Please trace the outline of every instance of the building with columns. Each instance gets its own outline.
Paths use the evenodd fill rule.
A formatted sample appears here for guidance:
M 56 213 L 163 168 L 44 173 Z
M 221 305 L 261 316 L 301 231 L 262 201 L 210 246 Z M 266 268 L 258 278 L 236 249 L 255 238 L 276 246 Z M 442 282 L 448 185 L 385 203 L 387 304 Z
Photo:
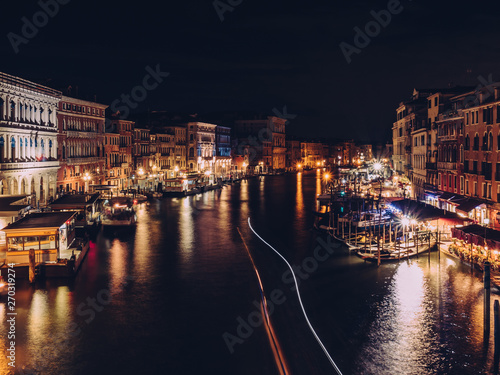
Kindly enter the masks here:
M 188 140 L 187 139 L 188 157 L 188 170 L 191 172 L 203 172 L 208 171 L 215 172 L 216 150 L 216 131 L 217 125 L 200 122 L 190 122 L 186 125 Z
M 58 136 L 56 110 L 62 96 L 62 92 L 4 73 L 0 73 L 0 195 L 8 195 L 23 194 L 32 195 L 32 205 L 39 203 L 45 204 L 50 198 L 54 198 L 56 193 L 57 172 L 59 167 L 57 158 Z
M 105 169 L 104 134 L 106 105 L 70 97 L 62 96 L 57 114 L 59 133 L 58 137 L 59 143 L 58 155 L 61 166 L 58 174 L 57 183 L 59 191 L 74 192 L 88 192 L 91 185 L 96 184 L 103 184 L 106 177 Z

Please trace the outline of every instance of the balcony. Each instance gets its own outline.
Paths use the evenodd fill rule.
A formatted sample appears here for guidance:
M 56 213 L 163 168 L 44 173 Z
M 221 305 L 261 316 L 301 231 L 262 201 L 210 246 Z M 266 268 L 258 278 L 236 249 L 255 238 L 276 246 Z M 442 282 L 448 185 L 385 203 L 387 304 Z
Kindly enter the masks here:
M 97 157 L 69 157 L 67 163 L 70 165 L 83 164 L 96 163 L 104 159 Z
M 458 137 L 458 135 L 457 134 L 453 134 L 451 135 L 438 135 L 438 140 L 443 142 L 446 141 L 457 141 Z
M 437 162 L 437 168 L 440 170 L 457 170 L 457 163 L 455 162 Z
M 0 163 L 0 170 L 3 171 L 23 169 L 49 168 L 52 167 L 59 167 L 59 161 L 45 161 L 41 162 L 30 162 L 12 163 L 8 162 Z
M 437 170 L 437 163 L 435 162 L 427 162 L 426 165 L 426 169 L 429 170 Z

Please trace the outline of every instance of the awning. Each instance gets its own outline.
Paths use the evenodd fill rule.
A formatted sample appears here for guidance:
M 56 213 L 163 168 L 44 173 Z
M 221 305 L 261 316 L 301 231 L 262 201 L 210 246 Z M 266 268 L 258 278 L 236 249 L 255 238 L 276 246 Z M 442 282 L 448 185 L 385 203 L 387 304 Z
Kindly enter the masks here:
M 443 193 L 439 196 L 439 200 L 446 201 L 456 196 L 456 194 L 448 192 L 441 192 Z
M 500 231 L 474 224 L 463 227 L 457 228 L 452 228 L 452 237 L 464 240 L 465 242 L 483 246 L 486 243 L 490 249 L 500 249 Z
M 461 203 L 456 209 L 457 212 L 460 212 L 464 214 L 467 214 L 478 206 L 482 204 L 483 202 L 476 199 L 471 198 Z
M 389 205 L 398 210 L 402 212 L 402 214 L 410 218 L 413 218 L 419 221 L 426 221 L 439 219 L 443 219 L 448 221 L 451 223 L 458 223 L 462 224 L 466 221 L 470 221 L 469 219 L 460 217 L 455 213 L 440 209 L 422 202 L 412 200 L 408 199 L 402 199 L 404 200 L 393 201 Z

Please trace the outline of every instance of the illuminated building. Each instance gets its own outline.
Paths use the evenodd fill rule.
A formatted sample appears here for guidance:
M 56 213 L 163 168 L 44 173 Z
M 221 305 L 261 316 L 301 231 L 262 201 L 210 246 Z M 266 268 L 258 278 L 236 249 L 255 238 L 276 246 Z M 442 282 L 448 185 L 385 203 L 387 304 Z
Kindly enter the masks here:
M 38 202 L 45 204 L 50 197 L 54 199 L 56 192 L 57 172 L 59 168 L 59 162 L 57 158 L 57 120 L 56 113 L 58 104 L 61 99 L 62 92 L 4 73 L 0 73 L 0 195 L 31 194 L 36 202 L 32 201 L 33 206 Z
M 105 175 L 104 133 L 105 123 L 105 110 L 109 106 L 102 104 L 83 100 L 62 95 L 57 115 L 59 132 L 59 158 L 61 165 L 57 179 L 58 189 L 62 191 L 88 192 L 91 185 L 104 183 Z

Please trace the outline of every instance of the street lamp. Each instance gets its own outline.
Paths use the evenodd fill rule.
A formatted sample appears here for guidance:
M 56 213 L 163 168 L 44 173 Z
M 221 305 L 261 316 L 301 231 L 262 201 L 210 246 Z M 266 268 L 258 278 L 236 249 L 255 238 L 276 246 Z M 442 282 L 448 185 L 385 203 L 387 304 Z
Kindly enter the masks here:
M 91 177 L 88 172 L 86 172 L 83 178 L 85 182 L 85 193 L 88 192 L 88 182 L 90 181 Z
M 382 164 L 380 162 L 376 162 L 375 164 L 374 162 L 373 169 L 378 172 L 379 171 L 382 169 Z
M 333 227 L 333 209 L 332 211 L 333 205 L 333 184 L 331 181 L 331 177 L 329 173 L 325 173 L 323 177 L 325 181 L 325 189 L 328 193 L 328 185 L 330 188 L 330 195 L 329 214 L 329 226 L 328 230 Z

